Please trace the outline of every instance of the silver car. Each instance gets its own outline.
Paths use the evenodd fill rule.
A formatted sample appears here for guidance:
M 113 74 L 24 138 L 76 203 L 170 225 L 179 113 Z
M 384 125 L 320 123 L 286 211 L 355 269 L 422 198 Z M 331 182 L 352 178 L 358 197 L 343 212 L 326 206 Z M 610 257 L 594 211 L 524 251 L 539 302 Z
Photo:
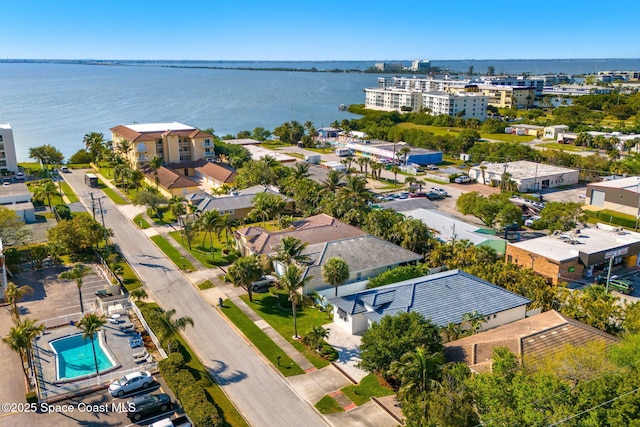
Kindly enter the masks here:
M 110 384 L 108 389 L 110 394 L 115 397 L 121 397 L 125 394 L 133 392 L 142 389 L 147 389 L 154 381 L 149 371 L 142 371 L 140 372 L 134 372 L 124 376 L 119 379 L 114 381 Z

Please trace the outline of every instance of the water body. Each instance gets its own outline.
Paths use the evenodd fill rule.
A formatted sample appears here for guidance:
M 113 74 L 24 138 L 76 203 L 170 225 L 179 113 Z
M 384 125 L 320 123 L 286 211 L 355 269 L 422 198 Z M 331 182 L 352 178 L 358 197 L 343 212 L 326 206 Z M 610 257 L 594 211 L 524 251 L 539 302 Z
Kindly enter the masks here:
M 163 61 L 112 61 L 127 66 L 105 65 L 88 65 L 61 61 L 57 63 L 16 62 L 0 62 L 0 123 L 10 123 L 13 128 L 19 162 L 28 160 L 28 148 L 44 144 L 54 144 L 67 158 L 81 148 L 83 135 L 93 131 L 102 132 L 110 139 L 109 127 L 137 122 L 178 121 L 201 128 L 213 128 L 218 136 L 263 127 L 270 130 L 288 120 L 311 121 L 318 127 L 327 126 L 334 121 L 357 116 L 338 110 L 339 104 L 364 103 L 363 88 L 376 86 L 381 74 L 281 71 L 264 71 L 270 69 L 364 70 L 381 61 Z M 432 61 L 432 65 L 464 72 L 472 65 L 476 73 L 485 72 L 488 66 L 494 66 L 497 73 L 591 73 L 601 70 L 628 70 L 640 68 L 640 59 L 597 59 L 593 60 L 507 60 Z M 236 68 L 252 68 L 264 70 L 240 70 Z

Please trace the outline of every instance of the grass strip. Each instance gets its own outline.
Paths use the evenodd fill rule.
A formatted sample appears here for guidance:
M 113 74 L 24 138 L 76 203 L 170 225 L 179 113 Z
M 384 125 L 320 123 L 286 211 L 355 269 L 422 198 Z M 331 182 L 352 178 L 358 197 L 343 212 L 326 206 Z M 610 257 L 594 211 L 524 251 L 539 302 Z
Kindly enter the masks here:
M 76 203 L 80 201 L 76 194 L 73 191 L 69 185 L 69 184 L 64 181 L 59 181 L 59 184 L 62 191 L 69 201 L 69 203 Z
M 395 392 L 391 389 L 382 385 L 374 374 L 369 374 L 361 380 L 359 384 L 345 387 L 341 390 L 345 396 L 346 396 L 357 405 L 359 406 L 369 401 L 372 396 L 379 397 L 395 394 Z
M 145 219 L 143 214 L 138 214 L 138 215 L 134 217 L 133 222 L 142 229 L 147 229 L 151 227 L 149 223 Z
M 216 286 L 209 280 L 207 280 L 203 282 L 197 285 L 200 290 L 204 290 L 213 288 Z
M 99 185 L 103 192 L 115 203 L 119 205 L 131 204 L 130 203 L 130 202 L 119 195 L 116 191 L 111 188 L 107 186 L 101 181 L 99 179 Z
M 170 244 L 166 239 L 159 235 L 151 236 L 151 240 L 164 252 L 166 256 L 170 258 L 175 265 L 182 270 L 187 271 L 193 271 L 196 269 L 194 267 L 188 259 L 182 257 L 179 251 Z
M 234 304 L 230 301 L 226 300 L 222 311 L 243 333 L 274 366 L 285 376 L 290 376 L 304 374 L 303 370 L 277 345 L 250 319 Z
M 337 402 L 334 398 L 326 394 L 323 398 L 314 405 L 317 410 L 323 414 L 329 414 L 341 412 L 344 412 L 344 410 Z

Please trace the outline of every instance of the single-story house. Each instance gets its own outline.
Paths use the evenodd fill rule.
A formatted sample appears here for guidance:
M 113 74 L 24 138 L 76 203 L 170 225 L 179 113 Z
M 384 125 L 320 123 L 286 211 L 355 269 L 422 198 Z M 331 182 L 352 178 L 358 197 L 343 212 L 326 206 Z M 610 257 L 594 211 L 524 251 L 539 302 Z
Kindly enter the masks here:
M 165 166 L 193 179 L 199 181 L 203 184 L 208 184 L 215 187 L 219 187 L 225 184 L 232 185 L 237 174 L 235 170 L 229 166 L 202 159 L 194 161 L 169 164 Z
M 482 324 L 481 330 L 489 329 L 525 318 L 529 299 L 508 291 L 489 282 L 459 270 L 452 270 L 412 279 L 331 299 L 329 300 L 334 306 L 334 324 L 352 334 L 361 334 L 374 322 L 378 321 L 386 315 L 392 315 L 403 312 L 418 312 L 439 327 L 446 327 L 449 323 L 460 324 L 464 315 L 476 311 L 485 317 L 486 322 Z
M 435 236 L 439 241 L 446 242 L 465 240 L 469 241 L 476 246 L 488 246 L 496 250 L 497 253 L 504 254 L 506 249 L 506 240 L 496 236 L 495 230 L 468 223 L 449 215 L 436 210 L 420 208 L 406 211 L 399 211 L 406 217 L 410 217 L 421 220 L 425 224 L 434 231 Z
M 288 229 L 277 231 L 270 231 L 258 226 L 252 226 L 238 229 L 235 234 L 238 249 L 243 256 L 254 255 L 265 255 L 273 253 L 283 237 L 292 236 L 309 245 L 365 235 L 368 234 L 358 228 L 342 222 L 326 214 L 319 214 L 293 223 Z
M 25 183 L 12 183 L 10 184 L 0 186 L 0 206 L 12 210 L 20 219 L 26 223 L 36 221 L 34 206 L 32 202 L 32 194 Z
M 544 127 L 543 136 L 544 139 L 548 139 L 557 140 L 559 136 L 563 134 L 568 131 L 569 127 L 570 126 L 564 125 L 552 125 L 554 126 L 550 126 Z
M 566 233 L 558 231 L 551 235 L 508 244 L 505 257 L 507 262 L 526 267 L 547 278 L 553 283 L 564 282 L 586 279 L 592 280 L 606 269 L 611 261 L 614 271 L 619 268 L 630 268 L 640 265 L 640 233 L 635 232 L 603 224 L 597 224 Z
M 509 179 L 516 183 L 518 191 L 524 192 L 570 185 L 578 183 L 579 177 L 579 170 L 527 161 L 522 160 L 513 162 L 501 163 L 487 163 L 469 168 L 469 176 L 477 182 L 498 187 L 505 173 L 509 173 Z
M 336 257 L 344 260 L 349 267 L 349 277 L 345 283 L 345 285 L 374 277 L 387 270 L 404 265 L 414 264 L 423 259 L 422 255 L 413 252 L 380 238 L 368 234 L 363 236 L 351 237 L 310 245 L 302 252 L 310 258 L 310 262 L 305 266 L 304 277 L 310 277 L 310 280 L 302 290 L 303 294 L 308 294 L 314 291 L 332 289 L 331 285 L 324 282 L 322 272 L 323 267 L 329 259 Z M 276 274 L 282 272 L 282 267 L 276 263 Z
M 190 193 L 196 192 L 199 188 L 200 183 L 195 181 L 182 173 L 165 166 L 161 166 L 157 171 L 158 181 L 158 190 L 164 195 L 170 198 L 176 196 L 182 197 Z M 150 186 L 155 187 L 156 183 L 154 171 L 147 167 L 143 167 L 141 170 L 144 174 L 147 182 Z
M 498 347 L 506 347 L 521 359 L 543 357 L 558 351 L 567 345 L 580 346 L 596 341 L 603 341 L 608 345 L 613 345 L 619 342 L 617 338 L 576 320 L 566 317 L 554 310 L 545 312 L 460 339 L 445 344 L 445 354 L 448 362 L 465 362 L 473 372 L 489 372 L 493 362 L 492 358 L 493 350 Z
M 293 210 L 293 200 L 288 197 L 281 194 L 273 188 L 258 185 L 241 190 L 225 196 L 216 197 L 206 194 L 198 193 L 191 195 L 188 199 L 191 203 L 197 207 L 197 211 L 201 213 L 211 210 L 217 210 L 222 215 L 229 214 L 230 219 L 245 219 L 255 207 L 253 201 L 256 195 L 263 192 L 275 194 L 284 199 L 286 203 L 284 210 L 288 212 Z

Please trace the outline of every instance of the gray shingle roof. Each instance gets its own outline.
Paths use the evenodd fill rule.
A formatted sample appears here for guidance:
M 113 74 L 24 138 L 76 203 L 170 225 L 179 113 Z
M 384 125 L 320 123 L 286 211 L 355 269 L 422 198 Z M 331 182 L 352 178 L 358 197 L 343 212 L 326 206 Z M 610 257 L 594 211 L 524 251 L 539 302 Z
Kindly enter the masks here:
M 482 279 L 459 270 L 453 270 L 405 281 L 330 300 L 337 307 L 350 314 L 364 313 L 372 321 L 379 321 L 384 315 L 402 312 L 419 312 L 438 326 L 443 327 L 450 323 L 460 324 L 463 314 L 476 311 L 485 316 L 491 315 L 530 303 L 528 299 L 508 291 Z

